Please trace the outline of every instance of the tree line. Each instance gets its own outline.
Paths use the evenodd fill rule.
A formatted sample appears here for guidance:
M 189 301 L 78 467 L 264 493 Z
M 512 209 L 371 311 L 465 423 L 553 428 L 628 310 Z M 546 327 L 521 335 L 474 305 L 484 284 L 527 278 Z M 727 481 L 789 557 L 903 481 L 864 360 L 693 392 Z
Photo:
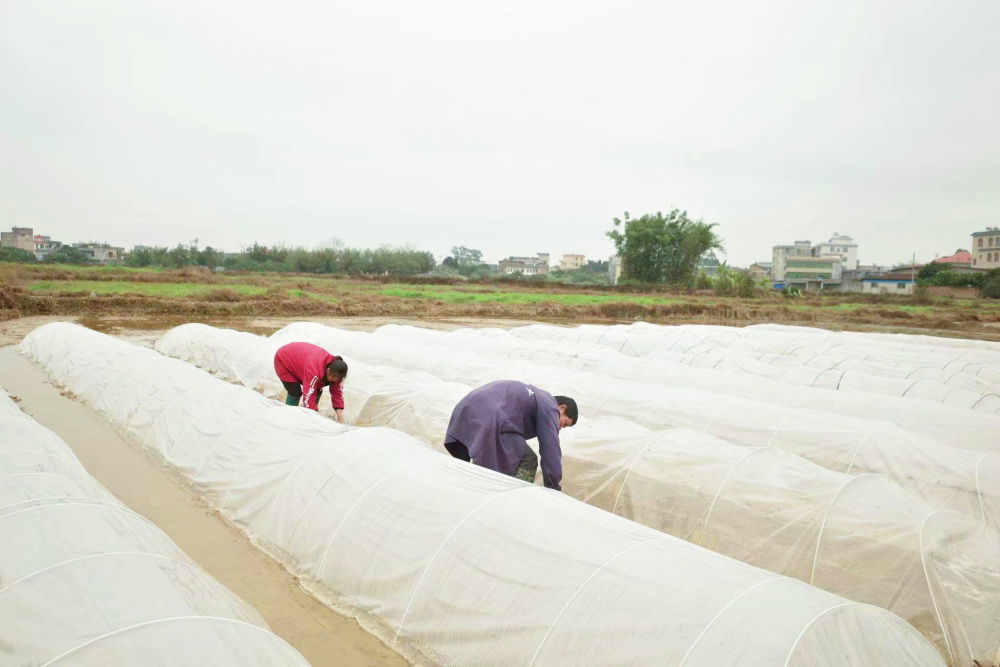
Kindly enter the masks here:
M 194 266 L 242 271 L 262 271 L 327 274 L 412 275 L 431 272 L 437 265 L 431 252 L 387 246 L 374 249 L 354 249 L 334 246 L 312 250 L 299 247 L 268 247 L 256 243 L 238 253 L 227 253 L 211 247 L 199 248 L 196 243 L 172 247 L 139 247 L 126 254 L 122 263 L 126 266 L 138 268 L 161 268 L 176 269 Z M 84 265 L 92 263 L 91 259 L 77 248 L 66 246 L 44 257 L 43 263 Z M 0 251 L 0 261 L 27 263 L 36 263 L 34 252 L 4 246 Z
M 922 267 L 917 274 L 917 283 L 918 287 L 934 286 L 960 288 L 970 287 L 979 289 L 982 296 L 988 298 L 1000 298 L 1000 269 L 993 269 L 971 273 L 956 271 L 946 264 L 933 262 Z M 958 252 L 963 252 L 960 248 Z
M 279 246 L 270 247 L 255 243 L 238 253 L 224 253 L 210 247 L 200 249 L 194 244 L 186 247 L 181 245 L 171 248 L 139 248 L 128 254 L 124 263 L 128 266 L 178 268 L 189 266 L 222 267 L 228 270 L 327 274 L 414 275 L 432 271 L 436 264 L 432 253 L 411 248 L 384 246 L 373 249 L 361 249 L 332 246 L 312 250 L 300 247 Z
M 138 247 L 124 256 L 123 264 L 133 267 L 182 268 L 192 266 L 242 271 L 265 271 L 324 274 L 415 275 L 424 273 L 480 279 L 495 276 L 495 268 L 483 262 L 481 250 L 462 246 L 454 246 L 439 266 L 430 252 L 404 247 L 383 246 L 375 249 L 346 248 L 337 244 L 313 250 L 282 245 L 270 247 L 256 243 L 237 253 L 227 253 L 211 247 L 199 248 L 196 240 L 188 245 L 179 244 L 173 247 Z M 632 219 L 626 211 L 623 219 L 614 218 L 614 229 L 606 234 L 614 243 L 622 262 L 622 281 L 627 282 L 695 286 L 699 278 L 697 262 L 709 250 L 722 248 L 721 241 L 714 231 L 716 225 L 690 219 L 686 213 L 675 208 L 665 215 L 659 212 Z M 608 262 L 591 260 L 584 267 L 571 271 L 552 270 L 548 276 L 530 276 L 532 280 L 550 280 L 580 284 L 599 284 L 607 282 Z M 45 263 L 87 264 L 90 260 L 84 253 L 70 245 L 46 256 Z M 4 247 L 0 252 L 0 261 L 35 262 L 34 253 Z

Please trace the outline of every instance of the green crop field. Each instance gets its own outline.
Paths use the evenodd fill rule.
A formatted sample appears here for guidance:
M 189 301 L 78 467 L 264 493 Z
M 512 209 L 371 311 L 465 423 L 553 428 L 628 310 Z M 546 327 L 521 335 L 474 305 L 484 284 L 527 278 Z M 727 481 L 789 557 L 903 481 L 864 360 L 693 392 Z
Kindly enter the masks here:
M 609 303 L 633 303 L 646 306 L 659 305 L 682 302 L 683 298 L 661 298 L 639 295 L 617 294 L 580 294 L 570 293 L 466 290 L 399 285 L 382 289 L 377 293 L 387 296 L 405 299 L 426 299 L 454 304 L 483 303 L 508 304 L 528 304 L 553 303 L 570 306 L 585 306 Z
M 216 284 L 143 282 L 123 281 L 93 281 L 89 280 L 69 281 L 53 281 L 43 280 L 25 285 L 28 290 L 41 292 L 94 294 L 99 295 L 112 294 L 116 295 L 129 294 L 167 298 L 183 298 L 209 295 L 217 290 L 229 290 L 239 295 L 250 296 L 266 293 L 266 287 L 235 283 L 222 285 Z

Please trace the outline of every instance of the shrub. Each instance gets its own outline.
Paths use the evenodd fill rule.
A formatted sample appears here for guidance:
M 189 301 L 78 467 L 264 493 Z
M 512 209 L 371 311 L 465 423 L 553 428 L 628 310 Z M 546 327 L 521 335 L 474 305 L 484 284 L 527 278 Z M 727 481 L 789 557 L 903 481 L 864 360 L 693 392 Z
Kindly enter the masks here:
M 0 247 L 0 261 L 6 262 L 29 263 L 34 263 L 36 260 L 34 253 L 19 248 L 7 247 Z
M 716 271 L 712 277 L 711 275 L 712 288 L 717 295 L 722 296 L 730 296 L 734 294 L 736 290 L 736 277 L 734 271 L 728 267 L 724 262 Z
M 919 284 L 915 287 L 912 299 L 914 303 L 924 305 L 932 303 L 932 298 L 926 285 Z
M 992 270 L 989 276 L 985 278 L 984 282 L 981 289 L 981 296 L 985 298 L 996 299 L 1000 299 L 1000 270 Z
M 736 281 L 736 289 L 737 295 L 743 298 L 754 298 L 760 295 L 761 287 L 757 280 L 748 272 L 742 272 L 738 274 Z
M 943 268 L 930 272 L 924 271 L 929 267 L 924 267 L 918 275 L 917 285 L 961 288 L 966 287 L 982 287 L 987 277 L 985 272 L 968 273 L 955 271 L 947 268 Z M 942 266 L 940 265 L 928 265 L 932 266 Z

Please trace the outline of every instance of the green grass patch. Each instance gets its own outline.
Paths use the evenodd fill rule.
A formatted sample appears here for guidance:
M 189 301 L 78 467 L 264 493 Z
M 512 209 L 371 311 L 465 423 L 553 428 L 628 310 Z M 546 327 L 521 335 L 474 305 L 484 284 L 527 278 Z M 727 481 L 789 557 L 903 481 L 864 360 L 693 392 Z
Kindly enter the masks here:
M 161 273 L 165 270 L 161 267 L 132 267 L 123 265 L 107 264 L 87 264 L 83 265 L 52 263 L 35 263 L 37 264 L 22 265 L 30 270 L 34 269 L 41 270 L 57 270 L 75 273 L 88 272 L 111 273 Z
M 464 290 L 429 288 L 413 286 L 391 286 L 382 288 L 379 293 L 386 296 L 407 299 L 426 299 L 456 304 L 475 303 L 528 304 L 553 303 L 570 306 L 586 306 L 610 303 L 633 303 L 646 306 L 662 305 L 680 302 L 684 299 L 673 299 L 644 296 L 615 294 L 585 294 L 563 293 Z
M 222 289 L 229 290 L 244 296 L 254 296 L 267 292 L 266 287 L 233 283 L 224 285 L 191 283 L 166 283 L 119 281 L 97 281 L 73 280 L 71 281 L 44 281 L 30 282 L 24 286 L 29 290 L 43 292 L 92 293 L 99 295 L 135 294 L 168 298 L 179 298 L 195 296 L 203 296 Z
M 290 298 L 301 299 L 309 299 L 324 303 L 338 303 L 339 299 L 333 295 L 319 292 L 315 292 L 301 289 L 288 289 L 287 294 Z
M 785 301 L 784 305 L 791 310 L 802 311 L 816 310 L 829 311 L 839 311 L 850 312 L 868 309 L 899 310 L 910 313 L 932 313 L 940 309 L 934 305 L 914 305 L 903 303 L 869 302 L 845 302 L 826 304 L 798 303 Z

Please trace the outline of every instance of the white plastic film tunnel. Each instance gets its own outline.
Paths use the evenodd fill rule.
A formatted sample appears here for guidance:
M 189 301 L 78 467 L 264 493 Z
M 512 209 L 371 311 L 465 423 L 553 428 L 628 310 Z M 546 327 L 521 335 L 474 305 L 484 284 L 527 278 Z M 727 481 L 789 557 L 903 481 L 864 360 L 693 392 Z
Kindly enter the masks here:
M 597 417 L 562 432 L 564 492 L 596 506 L 752 564 L 794 577 L 841 595 L 885 607 L 911 622 L 958 664 L 993 660 L 1000 646 L 1000 569 L 996 565 L 1000 534 L 970 516 L 933 507 L 883 476 L 869 473 L 854 476 L 828 470 L 780 448 L 738 446 L 692 429 L 648 429 L 618 417 Z M 351 354 L 352 375 L 345 386 L 348 419 L 360 424 L 387 426 L 403 430 L 439 452 L 452 407 L 472 386 L 439 380 L 426 372 L 365 364 L 363 355 Z M 193 324 L 175 327 L 156 344 L 159 351 L 197 363 L 208 370 L 277 397 L 283 389 L 272 368 L 273 353 L 285 340 Z M 409 347 L 402 336 L 394 336 L 393 348 L 405 352 Z M 352 333 L 351 337 L 383 342 L 378 336 Z M 357 353 L 361 345 L 335 349 Z M 447 344 L 452 334 L 440 334 Z
M 27 336 L 21 347 L 56 379 L 187 478 L 215 505 L 329 604 L 352 611 L 397 648 L 455 664 L 599 664 L 713 665 L 733 660 L 755 665 L 940 664 L 939 652 L 909 624 L 885 610 L 832 595 L 794 579 L 769 573 L 550 491 L 439 455 L 406 434 L 389 429 L 344 427 L 308 410 L 289 408 L 242 387 L 231 385 L 187 364 L 76 326 L 50 323 Z
M 196 565 L 161 530 L 120 503 L 85 471 L 67 446 L 55 434 L 29 418 L 0 389 L 0 665 L 182 665 L 207 664 L 224 666 L 307 665 L 307 661 L 282 639 L 271 633 L 257 612 Z

